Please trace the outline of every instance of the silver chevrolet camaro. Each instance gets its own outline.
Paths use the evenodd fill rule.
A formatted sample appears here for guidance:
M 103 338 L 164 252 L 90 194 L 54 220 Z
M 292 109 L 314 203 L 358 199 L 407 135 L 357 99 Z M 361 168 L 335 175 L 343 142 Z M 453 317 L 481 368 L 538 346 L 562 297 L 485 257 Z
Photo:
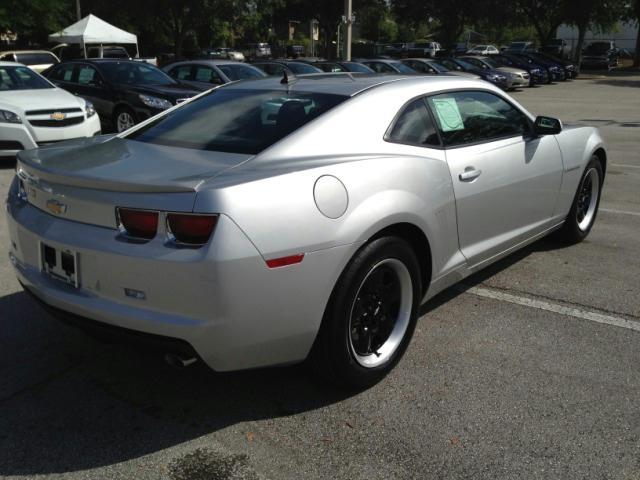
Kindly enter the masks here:
M 421 303 L 459 280 L 551 232 L 570 243 L 586 238 L 595 220 L 606 167 L 606 150 L 596 128 L 563 126 L 557 119 L 531 116 L 517 101 L 487 82 L 459 77 L 353 76 L 349 74 L 320 74 L 293 78 L 270 78 L 227 84 L 196 97 L 117 136 L 91 138 L 20 153 L 7 202 L 11 261 L 24 288 L 56 315 L 84 327 L 103 328 L 161 344 L 170 356 L 184 365 L 199 358 L 217 372 L 293 363 L 308 359 L 322 374 L 343 385 L 362 388 L 378 381 L 399 361 L 411 338 Z

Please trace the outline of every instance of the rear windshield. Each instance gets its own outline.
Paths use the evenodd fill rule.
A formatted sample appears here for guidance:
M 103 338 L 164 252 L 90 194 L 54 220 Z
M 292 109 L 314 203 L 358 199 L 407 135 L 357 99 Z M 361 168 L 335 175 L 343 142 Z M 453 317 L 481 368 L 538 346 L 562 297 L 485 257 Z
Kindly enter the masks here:
M 44 89 L 53 88 L 55 87 L 42 77 L 27 67 L 21 66 L 0 66 L 0 91 L 17 90 Z
M 259 78 L 264 77 L 267 75 L 257 68 L 250 66 L 242 64 L 223 64 L 217 66 L 231 81 L 240 80 L 254 78 Z
M 346 62 L 342 64 L 342 65 L 346 67 L 349 71 L 356 73 L 374 73 L 374 71 L 365 65 L 355 62 Z
M 20 53 L 16 54 L 17 60 L 20 63 L 27 65 L 32 65 L 53 64 L 58 62 L 55 56 L 49 53 L 44 52 L 42 53 Z
M 295 74 L 299 74 L 320 73 L 321 70 L 311 65 L 299 62 L 290 62 L 285 65 Z
M 139 85 L 170 85 L 178 83 L 160 70 L 155 67 L 145 63 L 135 62 L 115 62 L 100 62 L 100 69 L 107 78 L 109 82 L 113 83 Z
M 257 154 L 299 128 L 347 99 L 349 97 L 330 94 L 301 92 L 289 93 L 278 91 L 227 89 L 222 88 L 214 91 L 163 116 L 144 127 L 129 134 L 127 138 L 142 142 L 194 149 L 250 154 Z

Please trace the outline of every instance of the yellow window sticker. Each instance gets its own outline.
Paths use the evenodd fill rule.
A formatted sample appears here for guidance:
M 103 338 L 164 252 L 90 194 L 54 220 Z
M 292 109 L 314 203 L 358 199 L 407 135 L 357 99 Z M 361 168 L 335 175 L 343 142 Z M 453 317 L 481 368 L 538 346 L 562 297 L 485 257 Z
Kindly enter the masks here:
M 456 102 L 455 98 L 436 98 L 432 100 L 443 132 L 455 131 L 464 129 L 464 124 Z

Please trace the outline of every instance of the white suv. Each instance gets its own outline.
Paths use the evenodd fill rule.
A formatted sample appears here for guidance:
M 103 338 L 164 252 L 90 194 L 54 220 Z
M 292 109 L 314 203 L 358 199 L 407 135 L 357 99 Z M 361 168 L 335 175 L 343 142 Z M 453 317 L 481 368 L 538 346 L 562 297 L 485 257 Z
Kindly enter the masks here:
M 36 148 L 40 145 L 63 140 L 94 136 L 101 133 L 100 121 L 92 104 L 85 100 L 55 86 L 25 65 L 11 62 L 0 62 L 0 157 L 13 156 L 20 150 Z
M 435 58 L 438 51 L 443 50 L 438 42 L 417 42 L 410 45 L 408 49 L 408 56 L 412 57 Z

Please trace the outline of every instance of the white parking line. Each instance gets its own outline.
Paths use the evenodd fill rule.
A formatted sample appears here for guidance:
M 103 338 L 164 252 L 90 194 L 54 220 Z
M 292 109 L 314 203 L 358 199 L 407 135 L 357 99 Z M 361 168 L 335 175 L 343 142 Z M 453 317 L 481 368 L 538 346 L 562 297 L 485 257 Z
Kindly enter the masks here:
M 613 166 L 625 168 L 635 168 L 640 169 L 640 165 L 621 164 L 612 163 L 609 165 Z
M 623 318 L 592 311 L 566 306 L 549 302 L 515 295 L 492 289 L 480 287 L 472 287 L 466 288 L 463 284 L 459 290 L 479 296 L 538 309 L 582 319 L 597 323 L 610 325 L 640 332 L 640 322 L 633 321 Z
M 614 209 L 601 208 L 598 210 L 608 213 L 619 214 L 623 215 L 640 216 L 640 213 L 636 212 L 618 210 Z

